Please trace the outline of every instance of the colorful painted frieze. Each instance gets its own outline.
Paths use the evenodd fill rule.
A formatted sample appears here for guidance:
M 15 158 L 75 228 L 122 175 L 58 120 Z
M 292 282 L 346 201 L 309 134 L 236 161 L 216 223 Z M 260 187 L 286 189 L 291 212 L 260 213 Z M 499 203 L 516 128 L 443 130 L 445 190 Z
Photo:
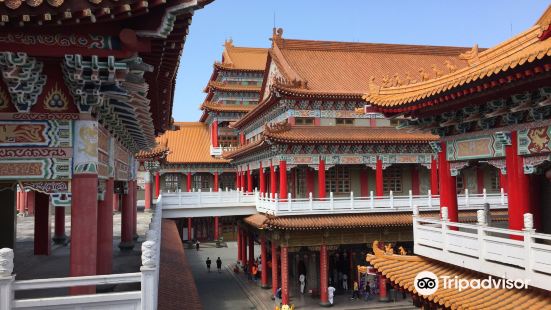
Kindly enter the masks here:
M 539 154 L 543 153 L 547 153 L 551 152 L 551 126 L 544 126 L 542 127 L 538 127 L 526 129 L 519 130 L 517 138 L 518 140 L 518 151 L 519 155 Z
M 64 159 L 58 158 L 44 158 L 40 159 L 12 159 L 0 160 L 0 180 L 26 179 L 69 179 L 71 176 L 71 159 L 69 158 Z
M 0 147 L 57 147 L 68 148 L 72 147 L 72 137 L 71 122 L 69 121 L 47 120 L 49 121 L 0 121 Z
M 496 138 L 495 135 L 485 135 L 481 136 L 459 139 L 447 142 L 447 159 L 451 161 L 478 159 L 480 159 L 499 157 L 505 157 L 505 146 L 500 139 Z

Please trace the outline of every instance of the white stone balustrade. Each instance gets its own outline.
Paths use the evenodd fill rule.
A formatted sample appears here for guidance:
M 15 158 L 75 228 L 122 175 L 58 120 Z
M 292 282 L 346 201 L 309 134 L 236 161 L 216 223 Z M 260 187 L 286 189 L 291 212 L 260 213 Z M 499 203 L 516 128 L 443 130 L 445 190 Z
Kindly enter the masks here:
M 528 285 L 551 291 L 551 235 L 547 234 L 535 233 L 532 214 L 524 214 L 524 230 L 520 231 L 488 226 L 489 217 L 486 210 L 477 210 L 477 224 L 469 224 L 450 222 L 444 217 L 445 206 L 442 210 L 442 219 L 433 219 L 420 217 L 414 213 L 413 229 L 414 237 L 414 252 L 419 255 L 498 277 L 511 280 L 531 280 Z
M 18 281 L 13 274 L 13 250 L 5 248 L 0 249 L 0 310 L 25 309 L 86 309 L 90 308 L 99 309 L 118 309 L 157 310 L 159 274 L 161 234 L 162 206 L 158 204 L 146 234 L 146 240 L 142 245 L 142 265 L 140 272 L 119 274 L 88 276 L 26 280 Z M 14 291 L 37 290 L 78 286 L 92 286 L 109 284 L 113 285 L 123 283 L 141 283 L 141 291 L 132 291 L 69 296 L 52 296 L 45 298 L 14 299 Z

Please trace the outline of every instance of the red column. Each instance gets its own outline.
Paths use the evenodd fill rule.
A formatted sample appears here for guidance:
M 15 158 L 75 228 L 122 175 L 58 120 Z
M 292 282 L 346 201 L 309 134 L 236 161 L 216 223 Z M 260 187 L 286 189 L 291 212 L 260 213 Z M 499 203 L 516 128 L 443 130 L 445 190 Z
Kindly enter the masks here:
M 272 292 L 274 296 L 279 286 L 278 283 L 278 257 L 277 246 L 273 239 L 271 242 L 272 268 Z
M 324 244 L 320 246 L 320 303 L 325 306 L 329 305 L 328 298 L 328 257 L 327 246 Z
M 22 210 L 21 206 L 22 204 L 22 193 L 21 191 L 17 191 L 16 200 L 16 209 L 19 214 L 24 213 L 20 210 Z
M 27 193 L 24 189 L 22 192 L 22 203 L 21 201 L 22 205 L 22 212 L 24 215 L 27 210 L 27 197 L 28 199 Z
M 287 176 L 286 161 L 284 160 L 280 160 L 279 169 L 279 174 L 280 178 L 279 183 L 280 187 L 279 190 L 279 195 L 280 199 L 284 200 L 286 199 L 288 190 L 287 189 Z
M 439 194 L 438 175 L 438 171 L 436 158 L 433 158 L 431 161 L 431 170 L 430 168 L 431 176 L 431 194 L 433 195 L 437 195 Z
M 240 227 L 238 225 L 237 230 L 238 228 L 237 237 L 237 261 L 240 262 L 242 261 L 242 248 L 241 250 L 242 244 L 242 231 Z
M 319 198 L 326 198 L 326 184 L 325 171 L 326 173 L 325 166 L 325 160 L 320 158 L 319 160 L 318 173 L 318 194 Z
M 386 289 L 386 278 L 382 275 L 380 275 L 379 280 L 379 301 L 388 301 L 388 293 Z
M 118 212 L 119 210 L 119 204 L 120 194 L 116 193 L 114 193 L 113 196 L 113 203 L 112 208 L 113 206 L 113 211 Z
M 529 175 L 524 174 L 523 157 L 518 154 L 518 147 L 517 132 L 515 131 L 511 133 L 511 145 L 506 146 L 506 163 L 507 169 L 508 193 L 509 229 L 519 230 L 523 229 L 523 217 L 524 213 L 530 212 L 530 193 L 532 193 L 529 187 L 530 181 Z M 512 236 L 512 238 L 522 240 L 522 237 L 518 236 Z
M 267 253 L 266 238 L 264 234 L 260 234 L 261 255 L 261 264 L 262 268 L 261 273 L 261 287 L 264 288 L 269 288 L 267 275 L 268 277 L 267 270 L 268 269 L 267 262 Z
M 216 216 L 214 218 L 214 239 L 217 240 L 219 239 L 219 218 L 220 217 Z
M 248 246 L 247 237 L 247 232 L 244 230 L 242 230 L 242 264 L 244 267 L 246 263 L 247 265 L 247 244 Z
M 252 273 L 252 268 L 255 261 L 254 254 L 254 236 L 251 232 L 248 236 L 248 248 L 249 246 L 248 259 L 249 273 Z
M 507 188 L 508 189 L 507 175 L 502 173 L 501 169 L 498 169 L 499 177 L 500 187 L 503 188 L 504 193 L 506 193 L 508 192 Z
M 243 132 L 242 131 L 239 135 L 240 143 L 240 145 L 245 145 L 245 136 Z
M 272 163 L 270 163 L 270 191 L 272 198 L 275 196 L 277 186 L 276 188 L 277 181 L 276 183 L 276 180 L 275 169 Z
M 246 178 L 246 174 L 243 170 L 241 173 L 241 186 L 243 190 L 243 191 L 247 191 L 247 185 L 246 180 L 245 176 Z
M 262 165 L 262 162 L 260 162 L 259 165 L 259 177 L 260 193 L 263 193 L 263 195 L 266 191 L 265 178 L 264 169 Z
M 54 235 L 53 240 L 55 244 L 62 244 L 66 241 L 65 226 L 65 207 L 55 207 L 55 220 Z
M 481 194 L 483 193 L 484 185 L 484 171 L 482 167 L 477 167 L 476 171 L 477 175 L 477 189 L 479 194 Z
M 150 173 L 148 170 L 146 173 L 144 188 L 145 190 L 145 197 L 144 195 L 145 205 L 144 209 L 146 213 L 147 212 L 151 211 L 152 193 L 152 184 L 150 178 L 151 178 Z
M 235 184 L 236 190 L 239 190 L 240 188 L 240 175 L 239 171 L 236 171 L 236 177 Z
M 118 247 L 122 250 L 130 250 L 134 247 L 133 236 L 134 238 L 133 229 L 133 191 L 132 181 L 128 181 L 127 184 L 128 189 L 126 194 L 122 194 L 121 227 L 121 241 Z
M 28 215 L 34 215 L 35 213 L 35 197 L 36 195 L 34 191 L 31 191 L 27 192 L 27 200 L 26 198 L 27 205 L 27 209 Z
M 288 305 L 289 303 L 289 287 L 288 278 L 289 274 L 288 269 L 288 247 L 286 246 L 282 246 L 281 249 L 281 283 L 282 291 L 281 289 L 282 297 L 282 304 L 284 305 Z
M 382 161 L 380 158 L 377 158 L 376 165 L 376 196 L 379 197 L 385 196 L 384 195 L 383 176 L 383 172 Z
M 72 196 L 71 209 L 71 235 L 70 258 L 70 277 L 96 275 L 97 245 L 97 195 L 98 177 L 94 174 L 76 174 L 72 176 L 71 185 Z M 95 293 L 95 286 L 70 287 L 70 295 L 85 294 L 91 294 Z
M 247 192 L 252 193 L 253 191 L 253 187 L 252 176 L 248 165 L 247 167 Z
M 159 171 L 156 171 L 155 174 L 155 198 L 158 198 L 160 193 L 160 175 Z
M 133 236 L 134 240 L 138 240 L 137 227 L 137 180 L 133 180 L 132 183 L 133 188 L 132 203 L 133 220 L 132 224 Z
M 412 191 L 412 195 L 419 195 L 420 193 L 419 171 L 419 167 L 417 165 L 413 165 L 411 171 L 411 175 Z
M 109 178 L 106 182 L 104 197 L 103 201 L 98 201 L 98 213 L 97 236 L 97 249 L 98 253 L 97 260 L 97 274 L 112 274 L 113 242 L 113 213 L 111 208 L 113 195 L 114 182 L 114 178 Z
M 214 192 L 218 192 L 219 188 L 219 174 L 218 172 L 214 172 Z
M 369 190 L 369 174 L 367 169 L 361 169 L 360 172 L 360 193 L 361 197 L 367 197 L 370 195 Z
M 189 172 L 188 174 L 187 172 L 186 179 L 186 188 L 187 192 L 191 192 L 191 187 L 192 183 L 191 172 Z
M 218 141 L 218 121 L 216 120 L 214 120 L 211 127 L 212 131 L 212 143 L 213 147 L 217 147 L 219 146 Z
M 190 216 L 188 219 L 187 229 L 188 227 L 187 233 L 188 237 L 188 241 L 191 241 L 192 239 L 192 219 Z
M 448 212 L 449 220 L 453 222 L 458 222 L 458 206 L 457 202 L 456 181 L 456 177 L 452 176 L 450 169 L 450 165 L 446 157 L 446 146 L 445 142 L 441 142 L 441 150 L 438 155 L 439 157 L 438 161 L 439 165 L 438 172 L 439 170 L 440 194 L 440 207 L 448 207 Z
M 34 255 L 51 255 L 51 232 L 49 210 L 49 195 L 41 193 L 34 193 L 33 191 L 34 196 L 35 214 L 34 223 L 35 221 L 34 234 Z

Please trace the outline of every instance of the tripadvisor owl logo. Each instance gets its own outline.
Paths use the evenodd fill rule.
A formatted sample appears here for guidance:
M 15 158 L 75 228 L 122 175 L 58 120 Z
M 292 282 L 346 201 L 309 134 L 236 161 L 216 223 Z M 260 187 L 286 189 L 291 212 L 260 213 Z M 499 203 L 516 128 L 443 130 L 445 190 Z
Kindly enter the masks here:
M 418 294 L 426 296 L 432 294 L 436 292 L 438 288 L 438 277 L 434 273 L 427 271 L 422 271 L 415 276 L 414 282 L 414 286 Z

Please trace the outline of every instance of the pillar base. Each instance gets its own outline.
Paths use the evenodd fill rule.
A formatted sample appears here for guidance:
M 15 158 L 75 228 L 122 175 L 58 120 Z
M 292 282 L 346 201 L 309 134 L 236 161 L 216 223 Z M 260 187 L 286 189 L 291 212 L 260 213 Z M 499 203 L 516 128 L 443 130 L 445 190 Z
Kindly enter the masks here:
M 388 302 L 390 300 L 388 296 L 384 296 L 386 297 L 379 297 L 378 301 L 381 302 Z
M 121 251 L 128 251 L 133 250 L 134 246 L 135 246 L 134 242 L 130 241 L 131 242 L 120 242 L 118 246 Z
M 65 234 L 61 236 L 54 236 L 52 239 L 52 240 L 54 243 L 55 244 L 66 244 L 66 243 L 68 240 L 67 236 Z
M 154 212 L 153 208 L 147 208 L 149 209 L 144 209 L 144 211 L 142 212 L 149 213 L 153 213 Z
M 270 284 L 261 284 L 260 288 L 261 287 L 263 289 L 270 289 L 272 288 Z
M 320 305 L 322 307 L 331 307 L 334 305 L 332 304 L 327 301 L 328 302 L 320 302 L 319 306 Z

